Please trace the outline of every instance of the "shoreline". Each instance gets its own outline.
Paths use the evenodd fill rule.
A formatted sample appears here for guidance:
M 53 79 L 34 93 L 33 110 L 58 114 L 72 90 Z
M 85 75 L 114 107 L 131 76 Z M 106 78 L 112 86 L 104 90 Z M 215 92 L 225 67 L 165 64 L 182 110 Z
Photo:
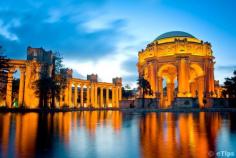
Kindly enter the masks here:
M 29 109 L 11 108 L 0 108 L 0 113 L 27 113 L 31 112 L 42 113 L 49 113 L 68 112 L 73 112 L 96 111 L 111 111 L 130 112 L 161 112 L 186 113 L 205 112 L 236 112 L 236 108 L 201 108 L 203 109 L 197 108 L 170 108 L 166 109 L 142 108 L 81 108 L 55 109 Z

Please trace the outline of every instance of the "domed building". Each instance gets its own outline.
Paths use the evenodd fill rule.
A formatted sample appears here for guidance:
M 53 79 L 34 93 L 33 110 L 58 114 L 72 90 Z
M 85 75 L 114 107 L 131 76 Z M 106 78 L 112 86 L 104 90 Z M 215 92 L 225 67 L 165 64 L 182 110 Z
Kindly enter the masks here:
M 150 84 L 153 92 L 153 96 L 145 96 L 148 98 L 158 98 L 159 100 L 160 107 L 168 107 L 172 106 L 176 99 L 183 100 L 197 98 L 199 106 L 203 106 L 203 97 L 212 97 L 217 95 L 215 90 L 214 83 L 215 83 L 214 78 L 214 58 L 210 43 L 203 41 L 188 33 L 180 31 L 172 31 L 160 35 L 143 50 L 140 51 L 138 55 L 138 62 L 137 64 L 139 76 L 143 76 Z

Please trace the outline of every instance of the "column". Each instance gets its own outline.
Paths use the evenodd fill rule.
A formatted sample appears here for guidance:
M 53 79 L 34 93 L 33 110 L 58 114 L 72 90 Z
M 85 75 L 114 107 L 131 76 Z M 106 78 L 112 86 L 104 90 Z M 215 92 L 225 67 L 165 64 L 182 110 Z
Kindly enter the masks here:
M 7 85 L 7 87 L 6 92 L 7 90 L 6 95 L 6 105 L 8 108 L 12 107 L 12 87 L 13 73 L 15 71 L 11 70 L 8 72 Z
M 63 101 L 63 95 L 61 89 L 60 91 L 60 96 L 59 103 L 59 107 L 62 107 Z
M 191 97 L 189 82 L 189 64 L 187 62 L 187 57 L 180 57 L 178 60 L 178 76 L 177 74 L 178 82 L 178 97 Z
M 122 87 L 119 87 L 119 100 L 122 100 Z
M 78 105 L 78 101 L 77 103 L 78 97 L 78 85 L 76 84 L 74 84 L 74 91 L 75 89 L 74 93 L 75 91 L 74 96 L 74 107 L 77 107 Z
M 196 97 L 196 81 L 192 81 L 190 84 L 190 90 L 192 97 Z
M 69 106 L 69 93 L 68 95 L 69 91 L 69 83 L 64 90 L 64 96 L 65 94 L 64 103 L 65 105 Z
M 95 85 L 94 90 L 94 105 L 97 109 L 97 98 L 98 100 L 97 95 L 98 97 L 97 92 L 97 85 Z
M 72 95 L 72 84 L 70 83 L 68 88 L 69 92 L 67 93 L 69 93 L 68 98 L 69 107 L 73 106 L 72 105 L 72 99 L 71 101 L 72 97 L 71 99 Z
M 90 94 L 89 96 L 90 92 L 90 89 L 88 85 L 87 86 L 87 94 L 86 99 L 87 97 L 86 106 L 89 107 L 90 105 Z
M 21 68 L 20 71 L 20 81 L 19 90 L 19 94 L 18 103 L 19 107 L 23 106 L 24 91 L 25 77 L 25 68 Z
M 113 107 L 117 106 L 115 104 L 115 89 L 116 88 L 112 87 L 112 107 Z
M 172 102 L 174 98 L 174 82 L 169 82 L 171 83 L 167 83 L 167 92 L 168 102 L 168 106 L 172 105 Z
M 159 104 L 161 104 L 158 106 L 162 107 L 163 105 L 163 80 L 161 76 L 158 76 L 157 79 L 157 92 L 156 96 L 159 100 Z
M 163 85 L 163 81 L 162 77 L 158 77 L 157 81 L 158 83 L 157 82 L 158 87 L 157 85 L 158 91 L 157 89 L 158 95 L 157 97 L 160 98 L 161 98 L 161 97 L 163 94 L 163 87 L 162 83 Z
M 100 90 L 100 107 L 104 107 L 103 96 L 103 87 L 101 87 Z
M 199 77 L 195 80 L 197 80 L 197 84 L 198 88 L 197 86 L 198 92 L 198 100 L 200 107 L 203 107 L 204 106 L 203 102 L 204 94 L 204 77 L 202 76 L 200 77 Z
M 116 86 L 115 91 L 116 98 L 115 96 L 116 100 L 115 103 L 116 101 L 116 107 L 120 106 L 119 105 L 119 91 L 118 86 Z
M 91 84 L 91 94 L 90 92 L 91 96 L 91 106 L 94 107 L 94 86 L 95 85 Z
M 154 61 L 150 63 L 150 82 L 151 88 L 153 92 L 153 95 L 150 97 L 154 98 L 155 97 L 156 87 L 156 65 Z
M 209 61 L 210 63 L 209 62 L 208 75 L 208 82 L 209 86 L 207 87 L 209 87 L 208 92 L 211 97 L 215 96 L 214 95 L 214 89 L 215 91 L 214 84 L 214 62 L 213 61 Z
M 83 107 L 84 107 L 84 101 L 83 103 L 84 99 L 83 94 L 84 85 L 81 85 L 80 94 L 80 106 Z
M 106 88 L 106 105 L 108 108 L 109 104 L 109 88 Z

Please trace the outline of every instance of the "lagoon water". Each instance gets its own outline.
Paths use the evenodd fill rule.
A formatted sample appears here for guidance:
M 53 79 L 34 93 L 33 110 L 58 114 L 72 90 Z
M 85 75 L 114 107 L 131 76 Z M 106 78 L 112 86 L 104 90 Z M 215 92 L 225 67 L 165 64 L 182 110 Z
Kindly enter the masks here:
M 225 156 L 236 157 L 236 113 L 230 113 L 145 113 L 110 111 L 96 111 L 88 112 L 70 112 L 49 114 L 27 113 L 23 114 L 11 113 L 0 113 L 0 156 L 5 158 L 10 157 L 37 157 L 41 158 L 45 157 L 58 158 L 86 157 L 91 158 L 129 158 L 144 157 L 148 158 L 153 157 L 167 158 L 177 157 L 179 158 L 184 157 L 188 158 L 195 157 L 205 158 L 206 157 Z

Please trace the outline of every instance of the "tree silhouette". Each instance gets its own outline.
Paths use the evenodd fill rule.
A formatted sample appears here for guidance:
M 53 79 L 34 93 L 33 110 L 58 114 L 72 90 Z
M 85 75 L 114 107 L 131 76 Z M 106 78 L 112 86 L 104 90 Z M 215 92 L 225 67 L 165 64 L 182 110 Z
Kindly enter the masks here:
M 42 108 L 46 108 L 50 106 L 49 104 L 49 100 L 52 96 L 52 92 L 56 90 L 57 89 L 56 86 L 57 86 L 56 84 L 51 77 L 50 77 L 46 74 L 42 73 L 40 79 L 36 80 L 34 83 L 35 93 L 37 97 L 38 95 L 39 99 L 39 106 Z
M 225 90 L 224 89 L 222 93 L 224 97 L 228 96 L 230 98 L 236 98 L 236 70 L 234 70 L 233 75 L 233 76 L 229 78 L 225 78 L 224 86 Z
M 122 97 L 126 99 L 128 99 L 134 97 L 134 94 L 132 89 L 127 89 L 126 86 L 124 87 L 122 87 Z
M 10 65 L 9 67 L 9 59 L 5 58 L 7 57 L 3 55 L 3 53 L 4 51 L 2 46 L 0 46 L 0 82 L 1 84 L 6 83 L 7 83 L 7 73 L 9 69 Z
M 53 68 L 51 77 L 48 73 L 48 65 L 46 65 L 44 66 L 44 70 L 41 72 L 40 79 L 36 80 L 34 83 L 35 93 L 39 98 L 39 104 L 41 108 L 46 108 L 48 107 L 55 108 L 55 98 L 60 99 L 60 94 L 62 91 L 66 86 L 67 81 L 66 77 L 60 74 L 60 70 L 62 67 L 62 57 L 57 54 L 54 54 L 53 63 Z
M 153 95 L 153 92 L 152 92 L 150 84 L 148 80 L 147 80 L 142 76 L 141 75 L 138 79 L 137 85 L 138 83 L 139 87 L 139 88 L 142 93 L 142 107 L 144 108 L 145 95 Z
M 8 80 L 7 75 L 9 70 L 9 66 L 10 67 L 8 63 L 9 63 L 9 59 L 6 58 L 6 56 L 4 56 L 4 51 L 2 46 L 0 44 L 0 100 L 5 100 L 6 94 L 6 90 L 7 78 Z

